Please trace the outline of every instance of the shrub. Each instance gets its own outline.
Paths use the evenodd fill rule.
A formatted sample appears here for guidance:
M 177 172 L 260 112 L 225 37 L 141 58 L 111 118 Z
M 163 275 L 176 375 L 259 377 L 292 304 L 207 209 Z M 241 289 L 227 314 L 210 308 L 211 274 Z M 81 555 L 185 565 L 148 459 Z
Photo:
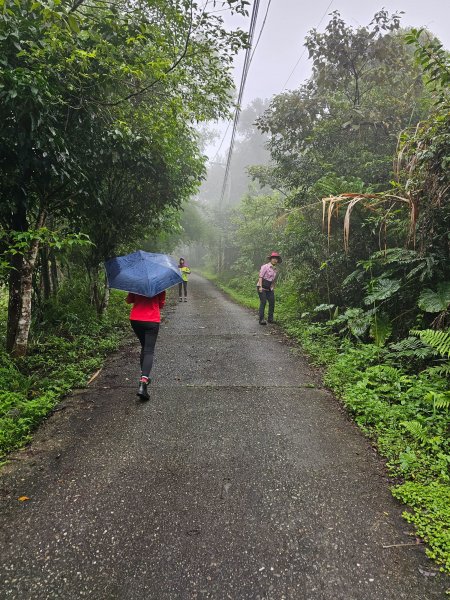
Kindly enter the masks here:
M 124 329 L 128 327 L 127 311 L 123 293 L 113 292 L 108 310 L 102 319 L 98 318 L 93 307 L 84 300 L 82 289 L 63 289 L 57 297 L 47 304 L 39 322 L 34 322 L 28 357 L 15 361 L 4 352 L 0 352 L 0 404 L 0 457 L 30 440 L 30 434 L 40 421 L 52 410 L 59 400 L 73 388 L 85 386 L 89 378 L 101 365 L 106 355 L 117 348 L 124 335 Z

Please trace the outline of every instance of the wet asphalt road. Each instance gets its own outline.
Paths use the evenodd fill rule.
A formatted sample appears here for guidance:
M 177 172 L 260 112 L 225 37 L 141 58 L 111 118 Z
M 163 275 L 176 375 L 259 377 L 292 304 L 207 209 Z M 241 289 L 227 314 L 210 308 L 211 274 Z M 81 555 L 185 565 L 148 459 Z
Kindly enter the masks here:
M 300 355 L 294 353 L 277 330 L 259 326 L 255 315 L 231 302 L 209 283 L 192 275 L 189 301 L 169 310 L 158 340 L 151 402 L 143 404 L 135 401 L 138 349 L 133 339 L 109 360 L 102 373 L 89 388 L 68 397 L 35 437 L 35 443 L 2 470 L 0 516 L 2 549 L 0 595 L 1 599 L 186 600 L 202 599 L 265 600 L 429 600 L 443 597 L 448 583 L 425 556 L 422 546 L 382 547 L 411 543 L 410 526 L 400 518 L 402 508 L 390 495 L 383 465 L 329 392 L 319 387 L 317 374 Z M 22 503 L 16 499 L 24 494 L 31 499 Z

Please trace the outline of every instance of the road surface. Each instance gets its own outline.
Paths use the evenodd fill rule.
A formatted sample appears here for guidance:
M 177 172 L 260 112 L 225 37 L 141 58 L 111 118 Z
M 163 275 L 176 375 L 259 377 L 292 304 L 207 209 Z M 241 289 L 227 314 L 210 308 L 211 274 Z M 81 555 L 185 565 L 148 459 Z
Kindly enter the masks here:
M 31 447 L 17 454 L 3 470 L 1 485 L 2 599 L 183 600 L 205 599 L 260 600 L 427 600 L 444 597 L 447 582 L 425 555 L 422 546 L 411 546 L 410 527 L 401 517 L 402 507 L 391 497 L 383 464 L 331 394 L 320 386 L 318 374 L 274 326 L 260 327 L 255 314 L 233 303 L 208 282 L 195 275 L 189 281 L 190 300 L 169 309 L 157 343 L 151 402 L 141 403 L 136 399 L 138 348 L 133 337 L 107 363 L 102 373 L 87 390 L 79 390 L 63 401 L 57 412 L 40 428 Z

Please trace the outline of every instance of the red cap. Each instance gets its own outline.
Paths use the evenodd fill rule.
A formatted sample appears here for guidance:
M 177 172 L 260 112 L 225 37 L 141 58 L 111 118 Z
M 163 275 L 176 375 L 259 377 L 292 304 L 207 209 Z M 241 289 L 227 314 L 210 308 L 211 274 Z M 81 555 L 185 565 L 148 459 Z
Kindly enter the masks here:
M 273 252 L 266 258 L 269 260 L 271 260 L 273 258 L 277 258 L 280 264 L 282 261 L 282 259 L 279 253 L 275 252 Z

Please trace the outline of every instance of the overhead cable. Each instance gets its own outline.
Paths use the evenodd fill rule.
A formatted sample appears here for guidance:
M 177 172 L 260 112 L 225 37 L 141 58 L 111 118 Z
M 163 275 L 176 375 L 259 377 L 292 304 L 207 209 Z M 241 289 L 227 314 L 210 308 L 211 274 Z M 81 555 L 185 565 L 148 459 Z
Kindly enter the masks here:
M 224 142 L 231 124 L 231 121 L 229 121 L 226 129 L 219 146 L 212 160 L 213 161 L 209 160 L 210 163 L 214 163 L 219 153 Z
M 227 159 L 225 172 L 220 199 L 220 204 L 222 204 L 224 197 L 230 169 L 231 158 L 233 151 L 238 122 L 240 114 L 243 95 L 252 55 L 251 56 L 252 45 L 259 8 L 260 0 L 255 0 L 254 3 L 249 27 L 248 42 L 248 46 L 246 50 L 243 69 L 241 77 L 239 92 L 234 116 L 232 134 Z
M 250 65 L 258 45 L 261 38 L 261 36 L 265 27 L 266 22 L 269 10 L 272 0 L 269 0 L 268 3 L 264 17 L 257 40 L 250 58 Z
M 306 47 L 305 46 L 301 54 L 283 86 L 282 91 L 286 88 L 286 86 L 304 55 L 306 51 Z M 331 0 L 329 4 L 325 10 L 316 28 L 318 28 L 322 22 L 331 6 L 335 0 Z
M 249 65 L 250 66 L 254 55 L 258 45 L 263 31 L 265 26 L 269 10 L 272 0 L 269 0 L 264 17 L 263 21 L 257 40 L 250 58 Z M 223 136 L 219 146 L 216 152 L 212 161 L 210 159 L 209 163 L 214 163 L 226 138 L 229 128 L 232 122 L 230 121 Z

